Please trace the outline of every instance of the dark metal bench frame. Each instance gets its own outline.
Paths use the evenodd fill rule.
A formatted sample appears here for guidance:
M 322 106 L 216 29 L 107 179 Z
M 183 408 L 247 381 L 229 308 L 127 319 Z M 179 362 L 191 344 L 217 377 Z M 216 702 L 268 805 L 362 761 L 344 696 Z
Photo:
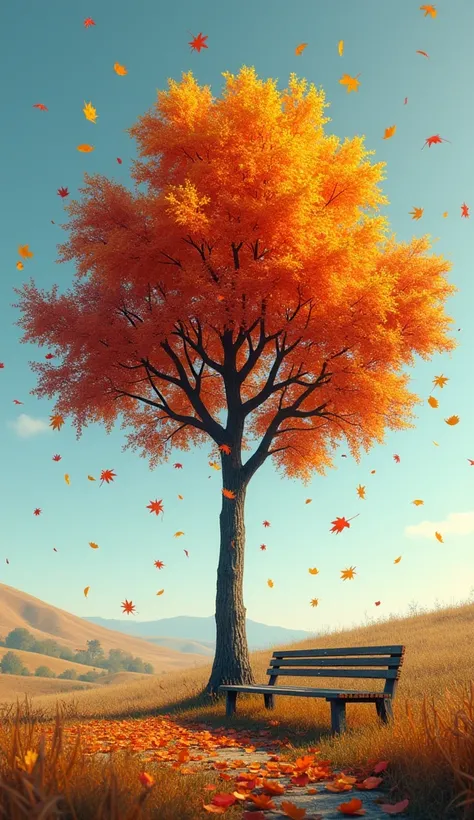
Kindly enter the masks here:
M 266 673 L 269 677 L 269 683 L 260 685 L 244 685 L 224 684 L 219 687 L 220 691 L 226 692 L 226 716 L 231 717 L 236 711 L 236 701 L 238 693 L 263 694 L 265 707 L 273 710 L 275 695 L 325 698 L 331 705 L 331 731 L 333 735 L 342 733 L 346 728 L 346 702 L 375 702 L 378 717 L 385 723 L 393 719 L 392 702 L 395 696 L 405 652 L 403 644 L 392 646 L 374 646 L 354 648 L 340 648 L 297 650 L 278 650 L 274 652 Z M 361 678 L 386 679 L 383 692 L 324 689 L 309 687 L 275 686 L 278 676 Z M 363 668 L 349 669 L 340 667 L 365 667 Z

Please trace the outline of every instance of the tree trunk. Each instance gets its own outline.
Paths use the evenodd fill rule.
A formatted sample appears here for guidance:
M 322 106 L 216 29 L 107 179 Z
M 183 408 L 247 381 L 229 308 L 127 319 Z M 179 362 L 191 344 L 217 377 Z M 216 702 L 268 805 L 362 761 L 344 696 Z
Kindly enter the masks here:
M 249 656 L 246 632 L 246 611 L 243 600 L 243 583 L 245 536 L 244 511 L 246 488 L 239 470 L 227 468 L 223 473 L 224 487 L 235 492 L 236 499 L 222 498 L 222 509 L 220 515 L 220 552 L 217 576 L 215 621 L 216 619 L 216 645 L 214 661 L 209 681 L 206 688 L 207 694 L 216 695 L 220 684 L 248 684 L 254 682 Z

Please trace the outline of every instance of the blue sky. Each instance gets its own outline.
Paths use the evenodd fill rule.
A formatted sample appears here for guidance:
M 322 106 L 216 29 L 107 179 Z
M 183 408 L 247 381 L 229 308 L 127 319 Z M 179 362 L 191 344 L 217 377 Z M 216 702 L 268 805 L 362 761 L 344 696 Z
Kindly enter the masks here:
M 2 94 L 0 243 L 2 249 L 0 289 L 0 374 L 1 518 L 0 580 L 80 616 L 123 617 L 120 604 L 126 598 L 137 604 L 137 619 L 214 614 L 222 476 L 208 465 L 211 446 L 185 452 L 174 449 L 168 461 L 152 471 L 138 453 L 121 451 L 126 436 L 119 426 L 108 436 L 98 424 L 89 427 L 78 442 L 70 421 L 58 432 L 47 428 L 54 401 L 38 400 L 28 393 L 36 385 L 28 360 L 42 360 L 46 350 L 21 344 L 13 288 L 33 277 L 41 288 L 72 285 L 74 266 L 56 265 L 57 245 L 67 237 L 57 224 L 67 222 L 57 190 L 64 185 L 75 199 L 85 172 L 99 172 L 128 185 L 135 144 L 125 131 L 155 102 L 157 91 L 190 70 L 219 97 L 225 71 L 237 73 L 243 65 L 254 66 L 260 78 L 276 77 L 282 90 L 292 72 L 324 88 L 329 103 L 327 131 L 343 138 L 363 133 L 376 161 L 387 162 L 384 192 L 391 202 L 386 211 L 399 241 L 427 233 L 438 239 L 434 250 L 453 261 L 450 279 L 460 289 L 447 305 L 459 346 L 453 354 L 415 363 L 410 388 L 426 400 L 436 374 L 450 378 L 443 390 L 434 389 L 440 408 L 419 405 L 415 430 L 389 434 L 358 465 L 339 450 L 325 478 L 316 474 L 309 485 L 283 479 L 268 461 L 248 485 L 246 515 L 245 601 L 250 619 L 310 630 L 362 622 L 365 612 L 374 617 L 405 611 L 410 600 L 430 608 L 436 598 L 447 603 L 465 599 L 474 583 L 474 466 L 472 365 L 474 289 L 472 269 L 473 219 L 461 219 L 461 204 L 474 207 L 473 114 L 472 99 L 474 4 L 469 0 L 438 0 L 436 19 L 423 15 L 416 0 L 346 2 L 342 0 L 206 2 L 158 3 L 154 0 L 83 2 L 20 0 L 3 8 L 1 39 Z M 348 94 L 339 81 L 343 73 L 360 74 L 360 91 Z M 341 535 L 330 534 L 331 520 L 360 514 Z M 187 42 L 200 32 L 208 36 L 208 49 L 192 53 Z M 85 101 L 92 101 L 99 114 L 97 125 L 88 123 L 81 112 Z M 18 246 L 27 243 L 35 255 L 17 271 Z M 152 516 L 146 507 L 153 499 L 163 499 L 165 516 Z M 426 138 L 435 133 L 450 141 L 421 150 Z M 102 469 L 114 469 L 115 482 L 98 486 Z M 356 566 L 355 580 L 341 581 L 341 569 Z M 88 141 L 96 147 L 92 154 L 79 153 L 75 146 Z M 128 75 L 119 78 L 112 68 L 116 61 L 126 66 Z M 461 423 L 451 428 L 442 419 L 458 413 Z M 423 218 L 415 223 L 408 212 L 423 206 Z M 396 123 L 394 138 L 383 141 L 384 129 Z M 366 485 L 366 501 L 357 498 L 357 485 Z M 90 15 L 97 25 L 86 30 L 82 21 Z M 309 43 L 302 56 L 295 56 L 296 45 Z M 337 41 L 345 40 L 344 56 L 338 56 Z M 48 106 L 47 113 L 33 107 L 37 102 Z M 161 571 L 152 565 L 158 559 L 166 563 Z M 444 543 L 436 541 L 434 531 L 443 533 Z M 318 567 L 319 575 L 310 576 L 308 567 Z M 423 498 L 424 507 L 410 503 Z

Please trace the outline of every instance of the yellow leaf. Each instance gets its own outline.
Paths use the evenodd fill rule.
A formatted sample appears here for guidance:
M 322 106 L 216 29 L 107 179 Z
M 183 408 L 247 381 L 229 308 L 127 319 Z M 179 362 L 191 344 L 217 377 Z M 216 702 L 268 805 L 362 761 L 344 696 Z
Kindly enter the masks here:
M 90 586 L 86 586 L 84 589 L 84 596 L 87 598 L 89 590 L 90 590 Z
M 77 150 L 86 153 L 94 151 L 94 147 L 88 144 L 81 144 L 77 146 Z
M 455 415 L 453 415 L 448 418 L 444 420 L 448 425 L 453 426 L 458 424 L 460 420 L 459 416 Z
M 310 574 L 315 575 L 319 573 L 319 570 L 316 568 L 309 568 L 308 571 Z
M 448 377 L 445 377 L 441 374 L 440 376 L 436 376 L 433 380 L 433 384 L 438 387 L 443 388 L 446 384 L 449 379 Z
M 94 107 L 91 102 L 87 103 L 85 101 L 84 105 L 83 112 L 87 120 L 93 122 L 91 123 L 96 123 L 97 117 L 97 113 Z
M 384 139 L 388 139 L 392 137 L 395 134 L 396 130 L 396 125 L 393 125 L 393 126 L 386 128 L 384 134 Z
M 89 481 L 96 481 L 96 479 L 90 475 L 87 476 L 87 477 Z
M 444 543 L 442 535 L 438 532 L 435 532 L 435 536 L 439 542 Z
M 433 408 L 437 408 L 439 405 L 439 403 L 437 399 L 431 396 L 428 399 L 428 404 Z
M 99 547 L 99 545 L 94 542 L 89 542 L 89 546 L 93 549 L 98 549 Z
M 411 216 L 412 214 L 412 219 L 417 220 L 421 219 L 423 215 L 424 209 L 420 207 L 414 207 L 414 208 L 410 213 Z
M 360 485 L 356 488 L 359 498 L 364 499 L 365 499 L 365 486 Z
M 174 535 L 174 537 L 178 537 L 183 535 L 186 534 L 182 531 L 177 531 Z
M 19 261 L 16 264 L 16 268 L 19 270 L 23 270 L 24 268 L 23 262 Z
M 114 64 L 114 69 L 117 74 L 121 76 L 125 76 L 128 72 L 124 65 L 117 63 Z
M 70 479 L 69 474 L 65 474 L 64 477 L 65 481 L 69 486 L 70 484 Z
M 302 43 L 298 45 L 295 50 L 295 55 L 299 56 L 304 50 L 307 46 L 309 44 L 305 43 Z
M 344 51 L 344 41 L 342 40 L 340 40 L 338 44 L 338 53 L 342 58 Z
M 360 75 L 359 73 L 356 77 L 352 77 L 348 74 L 344 74 L 342 78 L 339 80 L 339 84 L 346 85 L 347 90 L 347 94 L 353 91 L 358 91 L 358 86 L 360 85 L 360 81 L 357 79 Z
M 398 558 L 394 560 L 394 564 L 396 564 L 400 563 L 402 556 L 399 556 Z
M 439 446 L 439 444 L 437 442 L 433 441 L 433 443 L 435 446 Z
M 267 583 L 270 588 L 273 588 L 274 584 L 273 580 L 272 579 L 268 579 Z
M 18 248 L 18 254 L 23 258 L 31 258 L 33 257 L 33 253 L 29 250 L 29 245 L 28 244 L 21 246 L 21 244 Z
M 164 589 L 162 589 L 155 594 L 158 596 L 159 596 L 163 594 L 164 593 Z
M 444 218 L 448 217 L 448 212 L 444 212 L 443 215 Z
M 315 598 L 310 601 L 311 606 L 314 607 L 318 606 L 319 600 L 320 599 Z
M 412 503 L 417 506 L 423 505 L 424 503 L 424 501 L 420 499 L 417 499 L 412 502 Z
M 312 502 L 312 499 L 308 499 L 310 498 L 306 499 L 305 504 L 308 504 Z

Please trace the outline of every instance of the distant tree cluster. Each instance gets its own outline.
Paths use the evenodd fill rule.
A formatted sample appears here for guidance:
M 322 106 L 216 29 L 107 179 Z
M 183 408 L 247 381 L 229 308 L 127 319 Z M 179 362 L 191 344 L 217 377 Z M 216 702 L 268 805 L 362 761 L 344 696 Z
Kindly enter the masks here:
M 87 648 L 83 650 L 73 651 L 67 647 L 63 647 L 53 639 L 37 640 L 26 628 L 16 628 L 9 632 L 5 639 L 0 639 L 0 645 L 13 649 L 36 653 L 106 670 L 100 673 L 94 669 L 78 677 L 75 669 L 67 669 L 57 676 L 63 679 L 93 681 L 107 673 L 126 671 L 153 674 L 154 670 L 152 665 L 120 649 L 110 649 L 107 658 L 99 640 L 87 640 Z M 19 656 L 10 651 L 5 655 L 0 663 L 2 673 L 10 674 L 29 675 L 29 671 L 25 668 Z M 56 677 L 54 672 L 46 666 L 39 666 L 34 675 L 44 677 Z

